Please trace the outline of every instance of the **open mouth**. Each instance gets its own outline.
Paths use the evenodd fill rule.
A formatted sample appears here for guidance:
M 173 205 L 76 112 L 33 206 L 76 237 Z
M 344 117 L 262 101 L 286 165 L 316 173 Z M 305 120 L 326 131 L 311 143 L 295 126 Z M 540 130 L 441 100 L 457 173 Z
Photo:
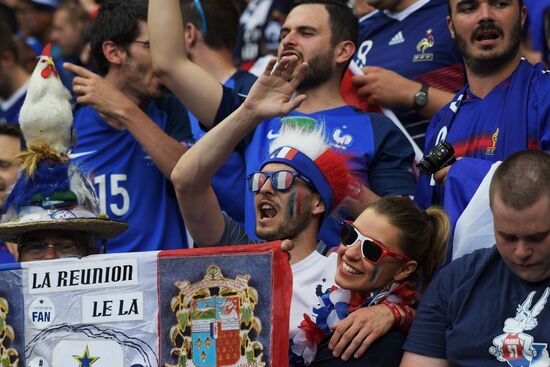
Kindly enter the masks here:
M 343 270 L 344 270 L 349 273 L 352 274 L 356 275 L 363 274 L 363 273 L 359 271 L 350 265 L 348 264 L 344 261 L 342 261 L 342 266 Z
M 277 215 L 277 211 L 275 207 L 270 203 L 264 201 L 259 204 L 257 208 L 257 212 L 259 217 L 259 219 L 263 220 L 266 219 L 270 219 L 276 216 Z
M 497 32 L 493 31 L 485 31 L 477 34 L 476 38 L 476 41 L 494 40 L 498 38 L 499 38 L 499 34 Z

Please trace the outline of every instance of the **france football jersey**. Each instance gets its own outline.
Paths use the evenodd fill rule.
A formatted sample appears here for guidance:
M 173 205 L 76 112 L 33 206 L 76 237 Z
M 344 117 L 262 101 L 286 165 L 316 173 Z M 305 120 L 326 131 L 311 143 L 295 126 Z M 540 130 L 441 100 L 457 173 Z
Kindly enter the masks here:
M 360 20 L 360 44 L 353 59 L 359 67 L 376 66 L 391 70 L 409 79 L 449 92 L 456 92 L 465 84 L 465 75 L 462 57 L 450 35 L 446 22 L 448 12 L 446 0 L 419 0 L 398 14 L 387 11 L 376 11 L 367 15 Z M 412 137 L 420 147 L 424 146 L 424 134 L 429 121 L 418 114 L 414 110 L 402 109 L 395 109 L 394 111 Z
M 76 112 L 74 122 L 75 131 L 78 138 L 78 144 L 71 157 L 73 161 L 77 162 L 92 181 L 99 198 L 101 212 L 107 214 L 109 218 L 123 220 L 130 223 L 130 228 L 120 235 L 107 241 L 107 252 L 127 252 L 182 248 L 187 247 L 186 234 L 176 197 L 172 185 L 156 166 L 152 159 L 135 138 L 126 130 L 117 130 L 102 120 L 95 110 L 86 106 Z M 162 130 L 178 141 L 184 141 L 188 139 L 183 128 L 186 121 L 187 112 L 171 94 L 164 98 L 164 103 L 172 107 L 162 110 L 156 102 L 151 102 L 144 111 Z M 169 116 L 180 116 L 178 122 Z

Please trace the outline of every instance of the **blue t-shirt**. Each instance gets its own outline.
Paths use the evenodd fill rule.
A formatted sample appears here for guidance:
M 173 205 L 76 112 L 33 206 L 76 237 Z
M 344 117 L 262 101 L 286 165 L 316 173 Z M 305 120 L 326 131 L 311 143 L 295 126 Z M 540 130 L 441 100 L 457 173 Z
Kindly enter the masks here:
M 443 139 L 453 145 L 456 157 L 465 157 L 485 162 L 489 165 L 505 158 L 517 151 L 528 149 L 539 149 L 550 152 L 550 73 L 542 68 L 541 64 L 533 66 L 523 59 L 512 75 L 497 86 L 483 99 L 477 97 L 470 92 L 467 86 L 447 105 L 432 118 L 426 134 L 425 154 Z M 443 187 L 432 182 L 430 177 L 420 174 L 415 200 L 423 209 L 433 204 L 446 205 L 443 201 Z M 467 176 L 476 173 L 469 171 L 460 173 Z M 485 165 L 480 165 L 480 170 L 486 169 Z
M 287 116 L 309 117 L 323 124 L 328 139 L 335 149 L 355 156 L 351 162 L 354 172 L 372 191 L 381 196 L 390 195 L 413 195 L 416 183 L 412 168 L 414 155 L 412 147 L 404 135 L 393 122 L 383 115 L 366 113 L 351 106 L 343 106 L 306 115 L 295 110 Z M 263 161 L 269 157 L 269 145 L 278 134 L 281 124 L 281 117 L 265 120 L 244 140 L 240 147 L 244 153 L 247 176 L 260 168 Z M 318 238 L 329 246 L 336 246 L 340 243 L 335 218 L 324 222 Z M 248 235 L 255 238 L 255 218 L 254 194 L 247 190 L 246 195 L 245 220 L 245 228 Z M 235 109 L 235 103 L 240 102 L 237 95 L 224 87 L 224 95 L 216 118 L 217 122 Z
M 216 173 L 212 179 L 211 184 L 220 204 L 221 209 L 227 213 L 232 218 L 244 226 L 244 208 L 246 185 L 246 180 L 244 158 L 239 152 L 233 151 L 220 169 Z M 237 70 L 224 84 L 224 86 L 232 89 L 241 94 L 246 95 L 256 80 L 256 77 L 252 74 L 242 70 Z M 193 135 L 195 141 L 198 141 L 205 133 L 195 116 L 189 111 L 189 118 Z
M 462 57 L 457 48 L 455 42 L 451 37 L 446 22 L 448 12 L 446 0 L 420 0 L 398 14 L 387 11 L 376 11 L 367 15 L 360 20 L 360 44 L 353 60 L 361 67 L 368 66 L 376 66 L 391 70 L 409 79 L 449 92 L 456 92 L 465 84 L 465 75 Z M 429 121 L 412 110 L 395 108 L 395 112 L 409 133 L 421 148 L 423 146 L 423 137 Z
M 404 349 L 417 354 L 447 360 L 449 365 L 465 367 L 500 367 L 509 366 L 513 367 L 548 366 L 550 362 L 548 355 L 548 341 L 550 341 L 550 314 L 550 278 L 535 284 L 521 279 L 505 265 L 495 245 L 491 248 L 478 250 L 451 263 L 436 276 L 423 297 L 405 344 Z
M 107 214 L 109 218 L 123 220 L 130 223 L 130 228 L 122 234 L 107 241 L 107 252 L 127 252 L 182 248 L 187 246 L 185 229 L 172 185 L 156 166 L 152 159 L 135 138 L 126 130 L 118 130 L 113 128 L 100 118 L 96 111 L 89 107 L 83 107 L 75 112 L 74 125 L 78 143 L 72 155 L 72 160 L 80 164 L 82 169 L 91 178 L 99 198 L 101 212 Z M 172 95 L 167 95 L 161 103 L 151 102 L 144 112 L 165 132 L 178 141 L 187 141 L 190 137 L 186 134 L 185 127 L 189 125 L 186 120 L 187 112 Z

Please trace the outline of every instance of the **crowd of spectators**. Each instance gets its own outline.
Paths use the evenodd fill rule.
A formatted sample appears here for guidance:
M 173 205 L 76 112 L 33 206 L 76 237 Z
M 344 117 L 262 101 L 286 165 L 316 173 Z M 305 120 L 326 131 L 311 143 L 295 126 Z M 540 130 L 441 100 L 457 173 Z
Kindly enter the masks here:
M 255 243 L 283 239 L 282 247 L 289 252 L 294 281 L 290 323 L 291 366 L 550 366 L 549 346 L 550 244 L 550 73 L 546 68 L 550 55 L 550 1 L 505 0 L 227 0 L 0 0 L 0 200 L 3 204 L 18 176 L 17 153 L 26 146 L 17 124 L 37 58 L 47 44 L 74 111 L 74 138 L 67 158 L 82 169 L 98 195 L 98 207 L 93 218 L 109 217 L 116 231 L 107 235 L 83 229 L 78 238 L 36 231 L 33 224 L 14 238 L 9 223 L 0 225 L 0 242 L 0 263 L 62 257 L 98 252 L 132 252 Z M 338 297 L 347 310 L 336 319 L 323 319 L 332 309 L 317 308 L 322 298 Z M 347 104 L 340 90 L 350 70 L 352 90 L 363 109 Z M 420 149 L 425 154 L 421 166 L 414 154 Z M 99 247 L 92 242 L 104 239 Z

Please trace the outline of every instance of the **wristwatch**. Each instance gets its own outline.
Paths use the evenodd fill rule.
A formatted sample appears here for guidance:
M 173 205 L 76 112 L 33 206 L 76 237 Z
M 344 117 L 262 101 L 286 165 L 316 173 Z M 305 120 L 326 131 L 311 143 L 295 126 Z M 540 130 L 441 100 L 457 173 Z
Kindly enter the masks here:
M 427 85 L 423 84 L 422 85 L 419 91 L 415 94 L 414 99 L 413 110 L 418 110 L 423 107 L 428 103 L 428 91 L 429 87 Z

